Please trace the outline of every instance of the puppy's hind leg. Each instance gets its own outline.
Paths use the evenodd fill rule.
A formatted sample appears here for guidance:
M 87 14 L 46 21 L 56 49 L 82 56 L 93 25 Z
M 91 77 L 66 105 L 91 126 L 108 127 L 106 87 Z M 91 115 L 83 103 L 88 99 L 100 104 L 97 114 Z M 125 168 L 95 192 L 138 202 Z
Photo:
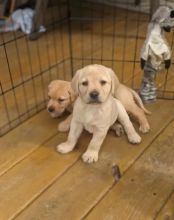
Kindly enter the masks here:
M 82 124 L 77 122 L 72 119 L 69 133 L 67 141 L 58 145 L 57 147 L 57 151 L 63 154 L 70 152 L 73 150 L 76 144 L 79 137 L 83 130 L 83 126 Z
M 138 119 L 138 121 L 140 125 L 139 129 L 142 133 L 146 133 L 149 132 L 150 128 L 150 126 L 146 117 L 144 111 L 135 104 L 132 106 L 129 107 L 131 108 L 127 108 L 127 111 L 137 119 Z
M 130 120 L 128 115 L 125 109 L 119 100 L 118 102 L 117 100 L 118 116 L 118 120 L 123 126 L 126 133 L 128 137 L 129 142 L 130 142 L 134 144 L 139 143 L 141 142 L 141 138 L 137 132 L 135 130 L 131 121 Z

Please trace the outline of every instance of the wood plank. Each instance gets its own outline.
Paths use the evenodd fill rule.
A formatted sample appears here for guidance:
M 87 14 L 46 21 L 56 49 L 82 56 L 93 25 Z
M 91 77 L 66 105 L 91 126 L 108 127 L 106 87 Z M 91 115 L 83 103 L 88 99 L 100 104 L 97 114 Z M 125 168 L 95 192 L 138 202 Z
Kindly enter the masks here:
M 56 137 L 45 143 L 20 163 L 15 166 L 5 174 L 0 177 L 0 219 L 2 220 L 11 219 L 15 216 L 41 193 L 45 190 L 59 177 L 70 167 L 78 160 L 80 153 L 81 155 L 82 148 L 64 156 L 58 154 L 55 150 L 56 145 L 65 140 L 67 135 L 65 134 L 59 133 Z M 25 143 L 23 143 L 23 147 L 25 148 Z M 86 137 L 85 141 L 90 138 Z M 84 140 L 82 143 L 84 144 Z
M 166 204 L 165 205 L 162 209 L 158 214 L 156 218 L 154 219 L 157 220 L 173 220 L 174 218 L 174 192 L 170 197 Z
M 106 193 L 108 189 L 114 182 L 113 176 L 111 174 L 111 164 L 108 164 L 103 161 L 102 163 L 100 162 L 92 166 L 84 163 L 80 160 L 64 175 L 58 181 L 35 201 L 29 208 L 25 209 L 24 213 L 16 217 L 17 220 L 21 219 L 25 219 L 29 220 L 34 219 L 61 219 L 65 220 L 76 219 L 80 219 L 83 215 L 83 213 L 88 211 L 102 196 L 102 195 Z M 106 166 L 108 170 L 106 173 Z M 101 168 L 103 167 L 103 173 Z
M 128 219 L 133 220 L 138 219 L 145 220 L 149 219 L 153 219 L 164 204 L 170 195 L 174 188 L 174 159 L 173 161 L 174 153 L 174 138 L 173 140 L 174 132 L 174 122 L 172 122 L 164 131 L 151 145 L 151 146 L 126 173 L 122 179 L 112 189 L 106 196 L 89 214 L 85 219 Z
M 21 160 L 25 158 L 25 157 L 36 149 L 43 143 L 51 137 L 57 134 L 57 127 L 58 121 L 57 119 L 53 120 L 44 109 L 43 111 L 28 120 L 18 127 L 2 137 L 0 140 L 0 175 L 1 175 Z
M 143 136 L 143 142 L 137 146 L 133 146 L 127 142 L 126 137 L 116 138 L 110 131 L 107 137 L 101 152 L 99 160 L 96 164 L 90 165 L 84 164 L 83 162 L 79 161 L 69 170 L 52 186 L 39 197 L 16 218 L 17 220 L 28 219 L 56 219 L 73 220 L 80 219 L 88 213 L 101 199 L 110 189 L 113 185 L 114 181 L 111 170 L 112 164 L 115 163 L 120 166 L 121 172 L 125 172 L 144 151 L 151 143 L 165 126 L 173 118 L 172 114 L 174 105 L 174 102 L 168 101 L 159 101 L 151 106 L 152 113 L 158 111 L 158 114 L 154 114 L 151 120 L 152 131 L 148 134 Z M 167 111 L 164 111 L 163 106 L 165 102 Z M 102 219 L 95 216 L 95 219 Z M 103 218 L 107 220 L 111 218 Z M 85 138 L 82 139 L 86 142 Z

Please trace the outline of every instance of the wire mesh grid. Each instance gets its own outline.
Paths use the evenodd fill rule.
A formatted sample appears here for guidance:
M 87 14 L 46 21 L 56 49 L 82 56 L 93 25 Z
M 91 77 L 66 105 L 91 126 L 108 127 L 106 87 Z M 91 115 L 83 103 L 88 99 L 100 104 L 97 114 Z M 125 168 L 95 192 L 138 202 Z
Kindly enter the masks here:
M 29 41 L 27 36 L 20 31 L 7 33 L 1 33 L 0 40 L 0 55 L 1 57 L 0 62 L 1 70 L 0 93 L 0 104 L 1 114 L 0 121 L 1 135 L 5 133 L 44 108 L 47 98 L 47 86 L 51 80 L 56 78 L 67 79 L 67 80 L 71 78 L 70 64 L 70 60 L 68 26 L 69 20 L 68 22 L 67 5 L 64 1 L 52 5 L 46 9 L 46 15 L 43 22 L 47 30 L 40 38 L 34 41 Z
M 67 1 L 49 1 L 43 16 L 43 23 L 47 31 L 34 41 L 30 41 L 27 36 L 20 31 L 5 33 L 1 33 L 0 38 L 0 122 L 0 135 L 4 134 L 41 110 L 45 108 L 47 100 L 47 87 L 50 81 L 54 79 L 59 79 L 70 80 L 77 69 L 92 63 L 98 63 L 113 68 L 121 81 L 135 89 L 139 88 L 142 76 L 139 62 L 140 58 L 140 50 L 145 39 L 147 27 L 149 21 L 151 8 L 150 1 L 133 1 L 135 0 L 113 1 L 99 1 L 87 0 L 83 1 L 77 0 Z M 173 62 L 169 71 L 164 71 L 158 75 L 156 80 L 159 90 L 158 94 L 160 98 L 174 99 L 173 79 Z M 167 35 L 167 37 L 172 49 L 173 45 L 173 32 Z

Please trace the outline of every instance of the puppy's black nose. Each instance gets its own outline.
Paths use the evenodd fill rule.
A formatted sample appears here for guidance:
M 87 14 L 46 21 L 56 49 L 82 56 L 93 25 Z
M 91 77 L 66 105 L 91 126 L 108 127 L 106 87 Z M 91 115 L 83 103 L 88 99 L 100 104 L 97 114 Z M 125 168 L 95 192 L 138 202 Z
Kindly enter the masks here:
M 98 98 L 99 94 L 97 91 L 93 91 L 91 92 L 90 93 L 90 98 L 93 98 L 91 99 L 96 100 Z
M 54 112 L 55 109 L 51 106 L 49 108 L 48 106 L 48 110 L 50 113 Z

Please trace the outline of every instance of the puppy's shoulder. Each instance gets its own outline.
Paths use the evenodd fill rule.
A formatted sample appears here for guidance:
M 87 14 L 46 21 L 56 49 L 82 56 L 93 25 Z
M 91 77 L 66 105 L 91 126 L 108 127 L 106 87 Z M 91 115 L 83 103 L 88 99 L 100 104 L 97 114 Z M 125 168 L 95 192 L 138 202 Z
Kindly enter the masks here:
M 123 106 L 121 102 L 121 101 L 114 97 L 112 97 L 113 100 L 112 101 L 116 107 Z
M 77 97 L 74 103 L 73 110 L 74 111 L 81 111 L 79 110 L 83 108 L 83 103 L 80 98 L 81 97 Z

